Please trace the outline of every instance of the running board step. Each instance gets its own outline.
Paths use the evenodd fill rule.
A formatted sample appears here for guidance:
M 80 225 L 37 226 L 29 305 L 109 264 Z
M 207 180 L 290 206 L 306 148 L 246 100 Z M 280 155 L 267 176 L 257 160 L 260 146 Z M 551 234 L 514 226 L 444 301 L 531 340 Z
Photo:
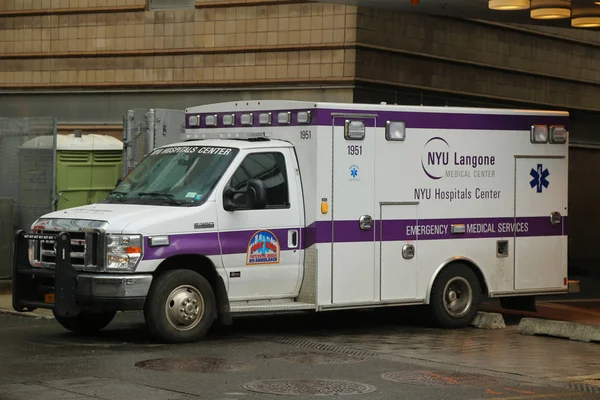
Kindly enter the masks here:
M 234 314 L 240 313 L 269 312 L 284 312 L 288 311 L 311 310 L 315 310 L 317 305 L 308 303 L 292 302 L 263 304 L 259 304 L 245 303 L 242 304 L 231 304 L 231 313 Z

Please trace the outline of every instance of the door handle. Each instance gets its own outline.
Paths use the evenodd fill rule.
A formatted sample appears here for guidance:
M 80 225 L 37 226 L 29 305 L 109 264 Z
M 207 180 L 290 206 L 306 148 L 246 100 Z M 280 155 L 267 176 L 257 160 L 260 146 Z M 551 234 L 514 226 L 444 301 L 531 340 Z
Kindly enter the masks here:
M 289 230 L 288 233 L 288 248 L 296 248 L 298 245 L 298 231 L 296 230 Z
M 361 230 L 370 230 L 372 226 L 373 220 L 371 216 L 367 215 L 362 215 L 359 220 L 359 225 Z
M 560 224 L 562 220 L 562 216 L 560 212 L 555 211 L 551 213 L 550 217 L 550 221 L 552 225 L 556 225 Z

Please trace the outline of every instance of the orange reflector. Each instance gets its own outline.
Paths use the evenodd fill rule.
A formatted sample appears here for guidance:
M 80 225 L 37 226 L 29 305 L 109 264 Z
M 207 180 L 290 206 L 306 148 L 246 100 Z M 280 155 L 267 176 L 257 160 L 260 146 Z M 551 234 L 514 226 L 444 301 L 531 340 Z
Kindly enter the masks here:
M 419 4 L 419 0 L 411 0 L 411 5 L 417 5 Z
M 127 247 L 126 249 L 126 253 L 129 254 L 137 254 L 141 253 L 141 248 L 139 247 Z
M 327 214 L 328 212 L 328 203 L 326 202 L 322 202 L 321 205 L 321 213 L 323 214 Z

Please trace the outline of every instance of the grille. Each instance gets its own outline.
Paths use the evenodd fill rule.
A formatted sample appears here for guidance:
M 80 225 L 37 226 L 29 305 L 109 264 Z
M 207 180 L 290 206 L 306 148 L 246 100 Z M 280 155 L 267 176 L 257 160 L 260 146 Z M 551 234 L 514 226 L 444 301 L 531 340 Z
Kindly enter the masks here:
M 84 151 L 60 151 L 59 154 L 59 162 L 72 164 L 75 163 L 85 163 L 89 162 L 89 153 Z
M 93 153 L 93 163 L 117 163 L 122 161 L 122 153 L 119 151 L 97 151 Z
M 98 233 L 74 232 L 69 232 L 71 239 L 71 247 L 70 258 L 73 268 L 77 270 L 95 270 L 98 266 L 97 247 L 98 249 Z M 55 232 L 40 232 L 33 238 L 29 238 L 30 260 L 33 267 L 39 267 L 43 268 L 54 269 L 56 265 L 56 247 L 57 243 L 53 236 Z

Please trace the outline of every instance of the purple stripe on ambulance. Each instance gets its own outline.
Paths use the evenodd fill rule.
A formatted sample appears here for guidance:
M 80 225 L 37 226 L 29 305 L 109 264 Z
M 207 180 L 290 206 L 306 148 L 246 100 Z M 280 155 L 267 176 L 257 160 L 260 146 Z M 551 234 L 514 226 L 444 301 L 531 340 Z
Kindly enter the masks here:
M 377 111 L 373 110 L 373 114 L 377 114 L 376 127 L 384 127 L 388 120 L 397 121 L 405 121 L 407 128 L 434 129 L 462 129 L 485 130 L 530 130 L 532 124 L 554 124 L 568 126 L 569 117 L 534 115 L 512 115 L 441 113 L 410 111 Z M 224 115 L 235 115 L 236 126 L 240 127 L 239 120 L 242 113 L 252 112 L 254 115 L 252 127 L 264 126 L 259 123 L 258 114 L 271 112 L 272 116 L 271 126 L 299 126 L 296 116 L 298 111 L 311 111 L 311 124 L 306 125 L 332 126 L 333 121 L 333 114 L 356 114 L 356 110 L 322 109 L 306 109 L 304 110 L 282 110 L 231 112 L 202 113 L 201 115 L 216 114 L 218 119 L 217 128 L 230 128 L 222 123 Z M 292 119 L 290 124 L 279 124 L 277 120 L 278 112 L 292 112 Z M 191 127 L 189 123 L 189 117 L 199 115 L 196 113 L 190 113 L 185 116 L 186 129 L 209 129 L 214 128 L 206 126 L 202 117 L 200 127 Z M 335 125 L 343 126 L 345 118 L 335 118 Z M 371 122 L 366 126 L 372 126 Z
M 375 221 L 374 228 L 368 231 L 361 230 L 357 221 L 335 221 L 332 228 L 332 221 L 318 221 L 303 229 L 297 228 L 300 234 L 300 242 L 299 249 L 305 249 L 317 243 L 331 243 L 333 235 L 335 243 L 343 243 L 377 241 L 432 240 L 492 238 L 509 238 L 514 236 L 521 237 L 550 236 L 567 235 L 568 216 L 563 217 L 562 225 L 552 225 L 549 217 L 520 217 L 515 220 L 511 217 L 497 218 L 465 218 L 420 220 L 418 226 L 416 220 L 393 220 Z M 208 256 L 221 254 L 243 254 L 247 252 L 252 237 L 258 230 L 239 231 L 186 234 L 170 236 L 170 245 L 165 247 L 148 247 L 148 238 L 145 238 L 144 260 L 162 259 L 181 254 L 202 254 Z M 281 251 L 290 250 L 288 246 L 288 231 L 293 228 L 267 230 L 277 237 Z M 452 224 L 465 226 L 465 233 L 452 233 Z M 221 243 L 217 242 L 220 234 Z
M 251 231 L 238 231 L 220 232 L 221 247 L 224 255 L 229 254 L 236 254 L 245 253 L 250 244 L 251 237 L 260 230 L 253 230 Z M 299 235 L 301 232 L 300 228 L 289 228 L 285 229 L 264 229 L 273 234 L 277 239 L 281 251 L 289 250 L 288 243 L 288 231 L 294 229 L 298 230 Z
M 566 227 L 567 217 L 563 217 L 563 225 L 552 225 L 549 217 L 520 217 L 515 220 L 511 217 L 503 218 L 486 218 L 442 219 L 420 220 L 418 224 L 416 220 L 393 220 L 375 221 L 374 229 L 367 231 L 362 231 L 359 227 L 358 221 L 338 221 L 334 223 L 333 236 L 334 242 L 362 242 L 371 240 L 380 241 L 423 240 L 464 239 L 513 237 L 516 233 L 516 237 L 549 236 L 566 235 Z M 331 223 L 318 223 L 317 228 L 317 239 L 320 232 L 331 237 Z M 457 225 L 464 225 L 465 233 L 452 233 L 452 224 Z
M 163 259 L 177 255 L 188 254 L 202 254 L 207 256 L 218 255 L 221 253 L 218 241 L 218 235 L 215 231 L 210 233 L 193 234 L 169 235 L 170 246 L 150 247 L 148 241 L 148 237 L 144 237 L 144 260 L 150 260 Z

